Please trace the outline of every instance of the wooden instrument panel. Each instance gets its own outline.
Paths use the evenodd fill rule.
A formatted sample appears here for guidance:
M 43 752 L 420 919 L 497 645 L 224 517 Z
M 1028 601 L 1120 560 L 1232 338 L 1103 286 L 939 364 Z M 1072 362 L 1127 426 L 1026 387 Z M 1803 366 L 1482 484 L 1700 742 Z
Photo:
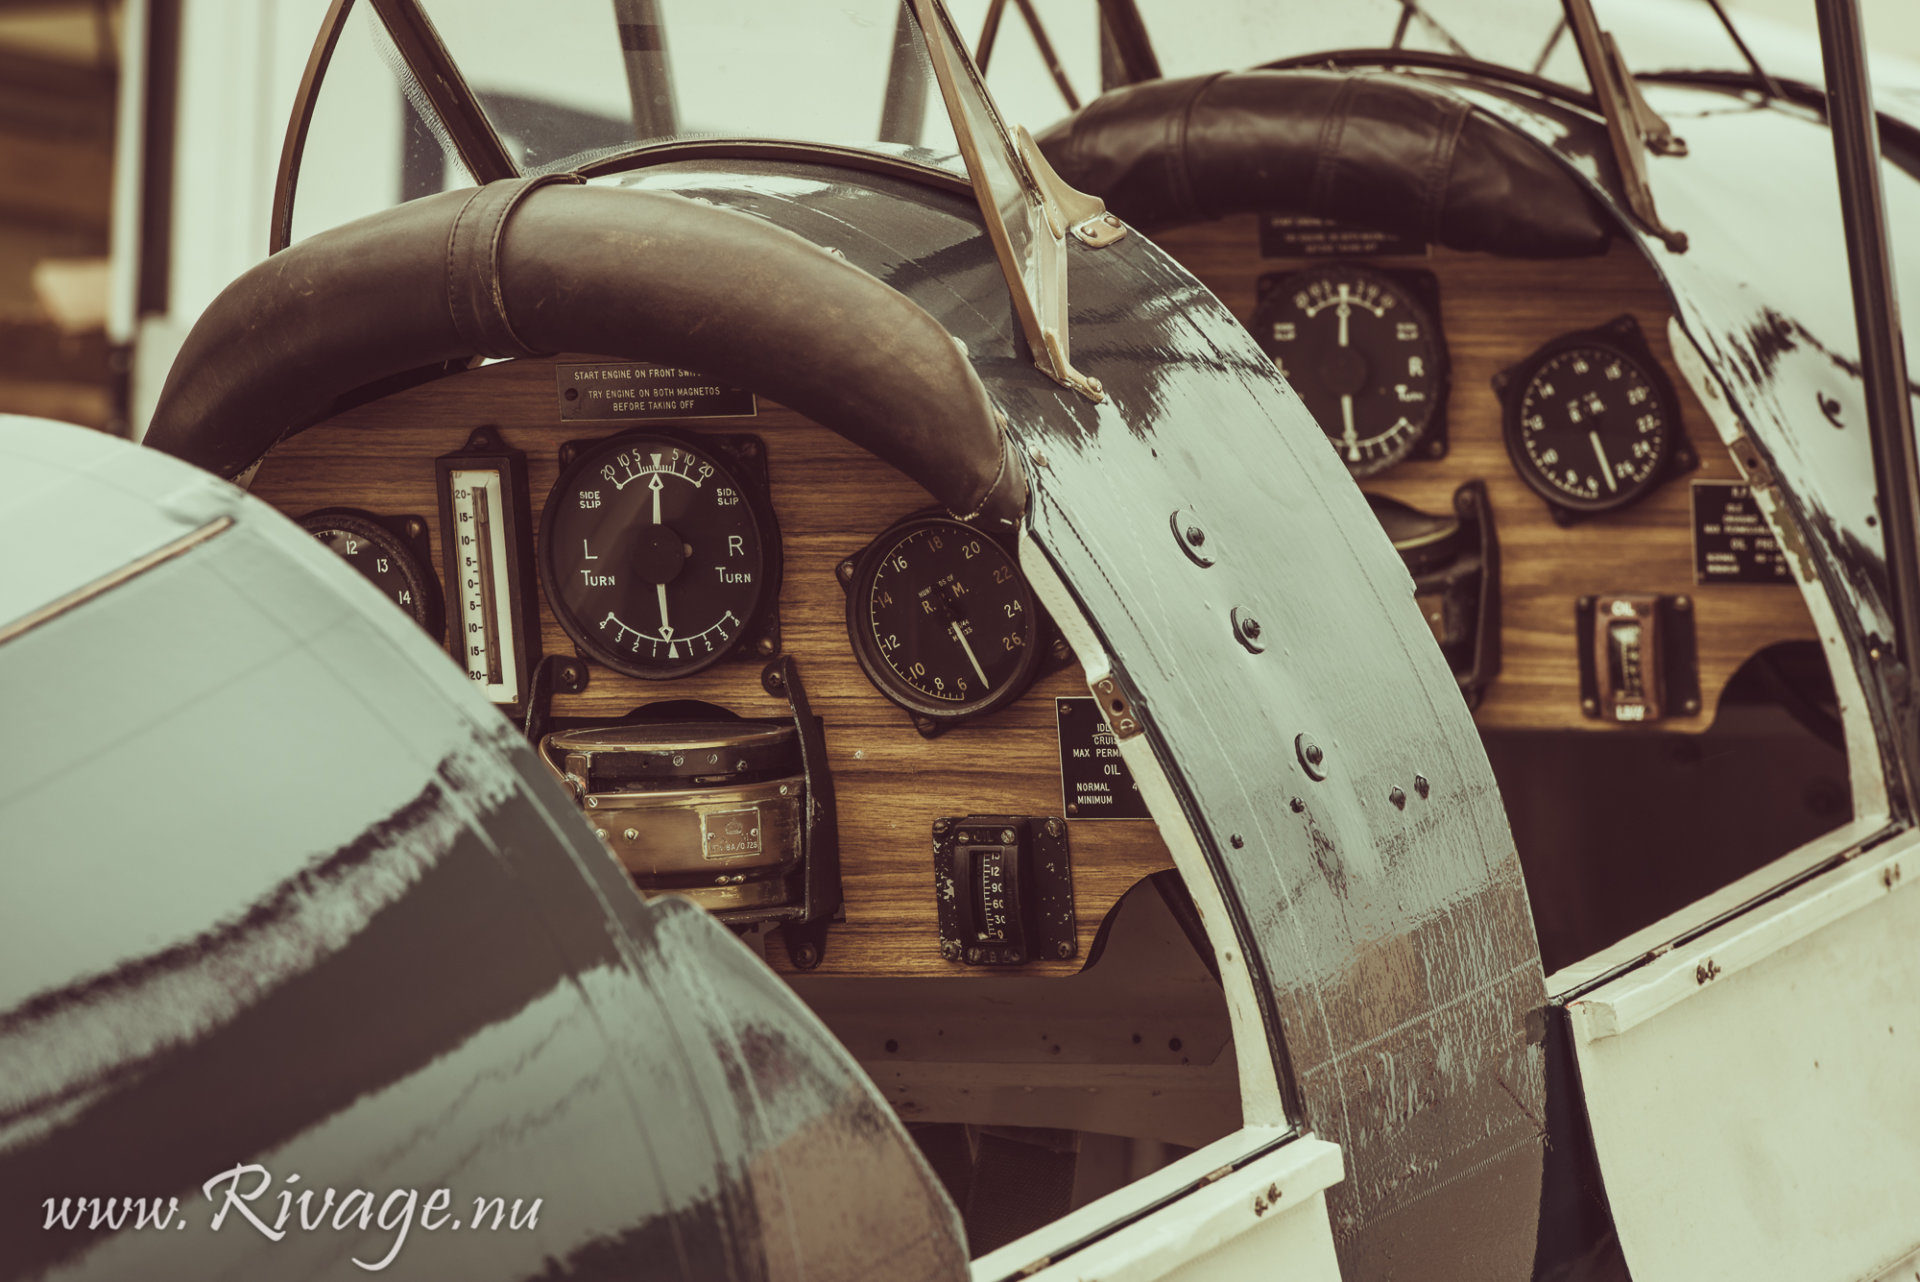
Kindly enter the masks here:
M 822 718 L 836 791 L 846 920 L 831 927 L 818 974 L 877 976 L 1065 975 L 1080 970 L 1106 913 L 1141 878 L 1172 863 L 1151 821 L 1073 821 L 1069 824 L 1079 955 L 1010 969 L 954 965 L 940 956 L 933 878 L 931 824 L 936 817 L 987 814 L 1063 815 L 1054 696 L 1088 695 L 1077 663 L 1042 677 L 1016 704 L 929 741 L 919 736 L 903 711 L 875 691 L 852 655 L 835 567 L 901 517 L 931 505 L 926 492 L 871 455 L 793 412 L 762 400 L 754 417 L 626 422 L 560 420 L 553 361 L 498 363 L 400 392 L 341 414 L 279 445 L 260 466 L 250 490 L 295 519 L 321 507 L 348 506 L 385 516 L 420 516 L 431 528 L 434 574 L 443 576 L 434 459 L 461 448 L 475 427 L 493 426 L 511 447 L 525 452 L 534 521 L 557 477 L 560 444 L 651 428 L 758 435 L 766 444 L 771 496 L 785 545 L 780 607 L 783 649 L 793 657 L 815 713 Z M 585 692 L 553 698 L 555 717 L 618 717 L 647 702 L 683 699 L 707 700 L 747 717 L 783 717 L 788 708 L 761 689 L 762 656 L 748 652 L 671 681 L 642 681 L 593 665 Z M 574 646 L 541 599 L 541 653 L 572 654 Z M 788 968 L 784 947 L 766 953 L 778 968 Z
M 1693 600 L 1701 695 L 1699 714 L 1662 718 L 1657 728 L 1700 732 L 1708 727 L 1729 679 L 1749 656 L 1773 642 L 1817 637 L 1800 593 L 1793 584 L 1695 583 L 1690 496 L 1692 480 L 1740 481 L 1741 474 L 1673 364 L 1666 331 L 1671 308 L 1652 268 L 1634 248 L 1618 240 L 1606 257 L 1533 262 L 1434 249 L 1430 256 L 1386 256 L 1356 260 L 1377 268 L 1423 270 L 1437 278 L 1443 327 L 1451 357 L 1447 456 L 1438 460 L 1409 459 L 1361 481 L 1362 486 L 1435 514 L 1448 513 L 1455 488 L 1474 477 L 1485 481 L 1501 549 L 1502 666 L 1475 715 L 1484 729 L 1636 729 L 1582 715 L 1575 631 L 1575 601 L 1584 594 L 1681 593 Z M 1602 324 L 1624 313 L 1633 315 L 1679 393 L 1683 433 L 1701 461 L 1697 470 L 1672 477 L 1635 505 L 1563 528 L 1515 471 L 1503 443 L 1500 402 L 1490 380 L 1554 337 Z M 1327 259 L 1261 257 L 1256 217 L 1248 215 L 1157 234 L 1154 239 L 1200 278 L 1244 323 L 1252 319 L 1259 277 L 1326 263 Z

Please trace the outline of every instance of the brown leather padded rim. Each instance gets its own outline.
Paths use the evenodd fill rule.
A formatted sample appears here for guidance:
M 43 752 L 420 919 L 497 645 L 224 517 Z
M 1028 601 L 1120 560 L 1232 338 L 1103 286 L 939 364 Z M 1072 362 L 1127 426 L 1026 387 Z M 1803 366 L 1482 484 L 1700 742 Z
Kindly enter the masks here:
M 511 180 L 423 198 L 316 235 L 256 265 L 222 292 L 194 326 L 168 375 L 145 443 L 230 478 L 240 473 L 281 439 L 321 419 L 343 395 L 408 371 L 503 349 L 584 353 L 686 366 L 769 397 L 838 432 L 912 477 L 953 513 L 1016 520 L 1025 507 L 1026 483 L 977 375 L 950 334 L 923 309 L 886 284 L 792 233 L 741 213 L 660 192 Z M 483 253 L 471 243 L 476 215 L 489 229 Z
M 1605 252 L 1615 225 L 1560 162 L 1534 141 L 1455 96 L 1403 76 L 1373 71 L 1263 70 L 1143 83 L 1108 93 L 1046 132 L 1038 143 L 1064 181 L 1101 198 L 1121 217 L 1150 231 L 1251 211 L 1306 214 L 1414 237 L 1460 250 L 1533 258 L 1575 257 Z

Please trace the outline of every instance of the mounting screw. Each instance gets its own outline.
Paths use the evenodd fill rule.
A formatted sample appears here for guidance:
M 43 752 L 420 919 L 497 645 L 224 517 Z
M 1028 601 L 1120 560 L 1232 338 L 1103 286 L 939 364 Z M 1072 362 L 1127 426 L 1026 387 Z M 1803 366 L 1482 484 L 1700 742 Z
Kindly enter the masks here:
M 1582 711 L 1589 715 L 1596 715 L 1598 711 L 1598 705 L 1596 700 L 1589 698 L 1584 698 L 1581 703 Z
M 588 808 L 596 808 L 599 804 L 597 796 L 590 795 L 585 799 L 585 803 Z
M 1303 799 L 1297 796 L 1290 799 L 1290 809 L 1295 813 L 1302 813 L 1306 807 Z
M 1302 733 L 1296 736 L 1295 744 L 1297 757 L 1301 765 L 1310 778 L 1316 781 L 1323 781 L 1327 776 L 1324 751 L 1309 735 Z
M 1231 846 L 1235 849 L 1240 849 L 1244 847 L 1245 843 L 1243 836 L 1237 833 L 1230 835 L 1229 841 Z
M 761 637 L 756 644 L 756 651 L 763 656 L 771 656 L 775 650 L 775 643 L 771 637 Z
M 1214 564 L 1215 556 L 1202 550 L 1207 541 L 1207 534 L 1190 508 L 1180 508 L 1171 513 L 1169 519 L 1170 528 L 1183 553 L 1198 566 L 1205 568 Z
M 608 835 L 606 829 L 596 828 L 594 830 L 597 837 L 604 842 L 608 839 Z
M 1689 596 L 1676 596 L 1673 601 L 1674 606 L 1677 610 L 1684 611 L 1690 610 L 1692 603 Z
M 966 949 L 966 960 L 970 963 L 976 964 L 980 962 L 982 956 L 982 952 L 978 947 Z
M 417 538 L 425 533 L 424 523 L 417 518 L 408 518 L 405 527 L 409 535 Z
M 1683 713 L 1690 715 L 1696 715 L 1700 710 L 1700 704 L 1698 700 L 1690 699 L 1683 702 L 1682 707 Z
M 956 941 L 943 941 L 940 950 L 942 957 L 947 960 L 956 961 L 960 959 L 961 949 Z
M 1000 838 L 1003 843 L 1012 843 L 1015 839 L 1015 834 L 1013 830 L 1009 828 L 1001 830 Z
M 1071 942 L 1065 941 L 1061 941 L 1057 946 L 1057 955 L 1062 959 L 1069 958 L 1073 955 L 1074 950 L 1074 946 Z
M 1236 638 L 1245 649 L 1254 654 L 1263 652 L 1265 647 L 1259 643 L 1262 630 L 1258 620 L 1249 614 L 1244 613 L 1240 607 L 1234 607 L 1230 616 Z
M 819 950 L 815 945 L 809 942 L 804 942 L 791 949 L 791 959 L 796 967 L 803 969 L 811 969 L 817 966 L 820 960 Z
M 835 573 L 840 582 L 847 583 L 851 581 L 854 573 L 854 563 L 851 559 L 841 561 L 836 567 Z
M 1064 826 L 1059 818 L 1050 817 L 1046 822 L 1045 829 L 1048 836 L 1057 838 L 1062 834 Z
M 934 819 L 932 826 L 932 830 L 936 835 L 945 833 L 951 828 L 951 820 L 943 817 Z
M 1388 794 L 1389 801 L 1398 809 L 1404 809 L 1407 799 L 1404 790 L 1395 785 Z
M 637 841 L 639 835 L 636 829 L 630 827 L 623 830 L 622 835 L 623 839 L 629 842 Z
M 779 787 L 779 795 L 784 796 L 788 795 L 790 790 L 790 785 L 786 784 L 781 784 Z
M 1415 791 L 1423 800 L 1429 796 L 1432 786 L 1423 774 L 1416 774 L 1414 778 Z

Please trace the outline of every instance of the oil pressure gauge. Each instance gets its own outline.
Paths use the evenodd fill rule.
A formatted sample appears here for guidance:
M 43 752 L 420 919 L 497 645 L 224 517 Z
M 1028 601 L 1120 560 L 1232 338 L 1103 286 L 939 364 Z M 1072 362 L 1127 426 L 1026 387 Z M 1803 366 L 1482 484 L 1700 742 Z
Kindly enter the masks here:
M 1436 319 L 1438 294 L 1429 277 L 1405 273 L 1391 275 L 1347 264 L 1331 264 L 1261 281 L 1263 293 L 1251 325 L 1258 342 L 1312 413 L 1352 475 L 1367 477 L 1416 453 L 1432 458 L 1445 453 L 1444 414 L 1448 370 L 1446 345 Z
M 722 659 L 751 637 L 768 654 L 778 648 L 772 620 L 781 567 L 778 527 L 764 492 L 764 463 L 758 439 L 747 437 L 695 437 L 656 431 L 630 434 L 572 447 L 542 515 L 540 568 L 543 588 L 560 624 L 587 656 L 619 672 L 643 679 L 669 679 L 698 671 Z
M 853 650 L 867 676 L 885 696 L 914 715 L 915 726 L 928 735 L 957 720 L 991 712 L 1013 701 L 1030 685 L 1042 659 L 1040 614 L 1035 598 L 1009 552 L 989 536 L 944 515 L 921 514 L 892 526 L 842 569 L 848 585 L 848 628 Z

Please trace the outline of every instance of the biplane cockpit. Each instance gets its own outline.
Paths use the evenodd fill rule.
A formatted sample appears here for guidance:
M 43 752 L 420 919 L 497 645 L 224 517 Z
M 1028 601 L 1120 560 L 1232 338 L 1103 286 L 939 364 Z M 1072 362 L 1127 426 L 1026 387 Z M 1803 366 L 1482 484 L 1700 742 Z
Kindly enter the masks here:
M 50 1047 L 167 972 L 167 1000 L 213 1012 L 0 1091 L 0 1193 L 27 1195 L 37 1164 L 109 1132 L 90 1100 L 140 1112 L 137 1171 L 177 1185 L 215 1146 L 162 1134 L 205 1102 L 167 1072 L 220 1081 L 231 1157 L 290 1151 L 347 1179 L 524 1171 L 549 1220 L 495 1256 L 429 1239 L 469 1277 L 1208 1277 L 1523 1278 L 1738 1276 L 1876 1276 L 1920 1235 L 1886 1207 L 1920 1188 L 1907 1168 L 1870 1201 L 1810 1185 L 1913 1136 L 1911 1106 L 1881 1138 L 1838 1101 L 1883 1085 L 1920 1028 L 1884 943 L 1832 940 L 1848 909 L 1914 915 L 1890 900 L 1908 851 L 1891 679 L 1905 553 L 1886 550 L 1888 459 L 1855 317 L 1825 98 L 1709 6 L 1351 4 L 1293 25 L 1254 5 L 1196 17 L 1157 0 L 1009 4 L 337 0 L 297 78 L 261 258 L 197 317 L 157 395 L 145 442 L 246 492 L 114 481 L 185 524 L 152 580 L 203 557 L 248 602 L 184 613 L 158 652 L 252 679 L 258 646 L 316 665 L 307 703 L 264 681 L 230 715 L 304 720 L 283 760 L 229 726 L 234 791 L 325 778 L 310 830 L 245 815 L 258 866 L 211 860 L 222 922 L 185 953 L 162 932 L 23 991 L 0 1036 Z M 1782 1010 L 1832 1043 L 1819 1137 L 1726 1138 L 1810 1087 L 1797 1044 L 1763 1035 Z M 20 1276 L 119 1277 L 127 1236 L 35 1233 Z M 1916 134 L 1888 118 L 1880 177 L 1895 224 L 1918 199 Z M 43 606 L 0 654 L 57 666 L 83 610 Z M 193 1234 L 204 1267 L 272 1268 L 291 1247 Z M 1855 1009 L 1830 991 L 1864 954 L 1887 968 Z M 185 851 L 214 819 L 147 799 Z M 1752 1076 L 1737 1106 L 1707 1086 L 1736 1058 Z

